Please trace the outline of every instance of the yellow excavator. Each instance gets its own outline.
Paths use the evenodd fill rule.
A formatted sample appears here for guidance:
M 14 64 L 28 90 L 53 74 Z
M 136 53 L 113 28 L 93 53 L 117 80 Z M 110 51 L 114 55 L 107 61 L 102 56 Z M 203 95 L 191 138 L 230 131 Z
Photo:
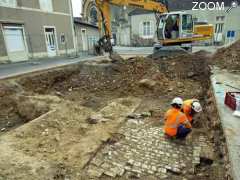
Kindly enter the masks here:
M 182 11 L 176 12 L 168 12 L 168 4 L 167 0 L 95 0 L 95 2 L 99 12 L 98 15 L 98 24 L 99 30 L 102 36 L 99 40 L 95 48 L 97 54 L 101 54 L 104 52 L 109 52 L 110 54 L 114 51 L 112 46 L 113 42 L 111 28 L 111 24 L 110 5 L 114 5 L 118 6 L 139 8 L 155 12 L 157 28 L 156 32 L 158 41 L 154 46 L 154 52 L 160 52 L 164 47 L 168 47 L 166 51 L 169 52 L 176 50 L 172 47 L 178 47 L 182 48 L 186 50 L 191 50 L 192 44 L 193 42 L 200 41 L 208 40 L 213 38 L 213 26 L 209 24 L 204 24 L 194 25 L 193 19 L 192 15 Z

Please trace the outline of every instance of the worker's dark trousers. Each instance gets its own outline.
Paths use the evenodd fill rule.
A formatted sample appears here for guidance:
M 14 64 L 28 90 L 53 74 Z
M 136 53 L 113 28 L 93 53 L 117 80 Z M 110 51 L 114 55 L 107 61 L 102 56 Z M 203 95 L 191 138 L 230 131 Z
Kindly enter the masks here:
M 176 138 L 180 138 L 178 139 L 182 138 L 185 138 L 191 131 L 191 129 L 187 128 L 183 125 L 180 125 L 178 128 Z

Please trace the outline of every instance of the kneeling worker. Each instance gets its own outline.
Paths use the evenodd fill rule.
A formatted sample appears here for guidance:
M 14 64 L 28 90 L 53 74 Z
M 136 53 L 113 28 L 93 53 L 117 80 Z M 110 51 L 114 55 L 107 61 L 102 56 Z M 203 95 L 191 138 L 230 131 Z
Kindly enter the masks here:
M 185 138 L 191 131 L 191 124 L 188 120 L 186 116 L 181 110 L 183 104 L 183 100 L 181 98 L 177 97 L 173 99 L 171 104 L 172 108 L 167 111 L 165 115 L 165 123 L 164 128 L 165 134 L 171 137 L 181 138 Z
M 202 111 L 202 107 L 199 101 L 200 100 L 194 99 L 188 99 L 190 100 L 185 100 L 183 103 L 182 108 L 182 112 L 187 116 L 188 120 L 192 125 L 193 123 L 193 117 L 198 113 Z

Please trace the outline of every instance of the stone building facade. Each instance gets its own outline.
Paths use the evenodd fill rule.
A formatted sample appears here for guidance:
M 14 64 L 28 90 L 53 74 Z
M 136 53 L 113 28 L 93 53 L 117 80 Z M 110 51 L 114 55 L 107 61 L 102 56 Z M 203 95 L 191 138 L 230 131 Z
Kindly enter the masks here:
M 4 1 L 0 1 L 0 62 L 5 62 L 7 61 L 16 62 L 39 58 L 51 57 L 63 55 L 69 54 L 75 52 L 75 46 L 71 0 L 6 0 Z

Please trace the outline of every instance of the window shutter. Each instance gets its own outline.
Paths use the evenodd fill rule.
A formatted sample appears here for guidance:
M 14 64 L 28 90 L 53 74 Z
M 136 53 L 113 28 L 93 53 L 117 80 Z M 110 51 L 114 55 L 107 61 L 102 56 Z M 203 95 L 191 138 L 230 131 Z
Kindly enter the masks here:
M 150 35 L 153 36 L 154 34 L 154 26 L 153 21 L 150 21 Z
M 142 38 L 143 34 L 143 22 L 140 22 L 139 25 L 139 36 L 141 36 Z

